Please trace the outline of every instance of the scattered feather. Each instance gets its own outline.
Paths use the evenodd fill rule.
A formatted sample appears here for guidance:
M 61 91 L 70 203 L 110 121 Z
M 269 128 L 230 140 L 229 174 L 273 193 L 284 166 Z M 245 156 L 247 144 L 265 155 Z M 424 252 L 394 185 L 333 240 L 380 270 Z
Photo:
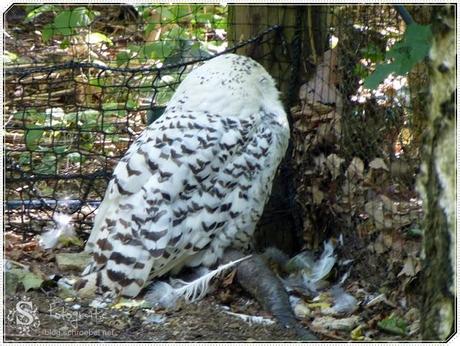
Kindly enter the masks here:
M 367 298 L 367 302 L 365 304 L 366 307 L 369 308 L 378 304 L 383 303 L 390 306 L 395 308 L 396 306 L 386 298 L 385 294 L 381 294 L 374 297 L 372 295 Z
M 237 317 L 250 324 L 270 325 L 274 324 L 275 322 L 273 320 L 259 316 L 253 316 L 244 314 L 229 312 L 231 311 L 224 311 L 226 314 Z
M 338 286 L 334 286 L 330 291 L 331 294 L 334 300 L 334 304 L 331 308 L 337 313 L 342 314 L 346 314 L 353 313 L 358 307 L 358 303 L 357 299 L 348 293 L 344 291 L 344 289 Z
M 351 268 L 340 278 L 340 279 L 338 283 L 338 285 L 342 285 L 346 280 L 349 277 Z
M 58 287 L 61 287 L 65 289 L 73 289 L 74 284 L 76 280 L 74 279 L 69 278 L 65 278 L 63 277 L 56 281 Z
M 147 300 L 146 300 L 127 298 L 122 297 L 117 301 L 118 302 L 111 307 L 115 309 L 128 308 L 151 308 L 151 306 Z
M 70 222 L 72 218 L 72 216 L 61 213 L 54 213 L 53 220 L 55 224 L 54 227 L 43 233 L 39 238 L 39 242 L 40 246 L 44 249 L 51 249 L 55 247 L 58 243 L 60 238 L 73 238 L 76 236 L 72 225 Z
M 289 277 L 283 280 L 282 280 L 288 291 L 297 290 L 309 295 L 315 294 L 320 289 L 328 285 L 323 279 L 327 277 L 332 269 L 336 262 L 336 258 L 334 254 L 334 247 L 330 241 L 324 243 L 324 249 L 319 259 L 316 261 L 312 253 L 308 251 L 304 251 L 294 257 L 286 264 L 286 269 L 293 274 Z
M 176 305 L 177 301 L 180 297 L 176 292 L 174 288 L 169 284 L 165 282 L 161 281 L 157 281 L 150 285 L 147 292 L 145 296 L 145 300 L 151 303 L 155 307 L 171 308 Z
M 197 279 L 189 283 L 185 283 L 182 287 L 175 289 L 175 293 L 180 296 L 183 296 L 187 302 L 193 302 L 202 299 L 206 294 L 209 287 L 210 281 L 215 277 L 219 275 L 228 269 L 233 267 L 237 264 L 248 259 L 252 256 L 250 255 L 239 259 L 219 266 L 217 269 L 213 270 Z
M 111 303 L 112 305 L 113 300 L 111 297 L 104 295 L 100 296 L 98 296 L 89 303 L 89 306 L 98 309 L 102 309 L 107 308 Z
M 306 278 L 313 282 L 317 282 L 325 278 L 329 274 L 333 267 L 336 261 L 336 257 L 334 255 L 334 248 L 331 241 L 329 241 L 324 243 L 324 249 L 319 260 L 315 262 L 310 274 L 306 273 Z
M 151 314 L 145 319 L 144 323 L 162 324 L 166 321 L 166 317 L 164 315 L 156 314 Z
M 167 308 L 174 307 L 176 304 L 178 299 L 182 297 L 189 303 L 202 299 L 207 293 L 209 289 L 210 281 L 228 269 L 233 267 L 237 264 L 251 257 L 251 255 L 230 262 L 222 265 L 221 265 L 216 269 L 208 272 L 201 276 L 197 279 L 190 282 L 186 282 L 178 279 L 171 280 L 171 282 L 175 287 L 165 282 L 157 281 L 150 286 L 148 291 L 144 298 L 155 306 L 159 306 Z

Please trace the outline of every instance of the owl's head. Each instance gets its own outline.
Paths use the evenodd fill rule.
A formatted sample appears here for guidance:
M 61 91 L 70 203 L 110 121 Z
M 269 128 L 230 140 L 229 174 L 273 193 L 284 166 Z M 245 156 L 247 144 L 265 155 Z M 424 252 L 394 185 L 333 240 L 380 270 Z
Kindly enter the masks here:
M 169 103 L 167 108 L 174 107 L 186 110 L 203 111 L 229 116 L 244 118 L 261 110 L 270 113 L 285 116 L 285 112 L 279 98 L 279 92 L 276 87 L 274 80 L 260 64 L 250 58 L 233 54 L 225 54 L 212 59 L 192 71 L 181 83 Z

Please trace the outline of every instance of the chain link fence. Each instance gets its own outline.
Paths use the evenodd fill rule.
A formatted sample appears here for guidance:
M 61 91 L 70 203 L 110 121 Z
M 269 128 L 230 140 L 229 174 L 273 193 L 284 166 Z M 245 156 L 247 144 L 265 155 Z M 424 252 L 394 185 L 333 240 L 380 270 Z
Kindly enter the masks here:
M 5 142 L 5 231 L 21 233 L 25 238 L 38 234 L 62 222 L 62 214 L 71 217 L 68 221 L 81 235 L 91 228 L 95 210 L 102 199 L 113 169 L 133 140 L 147 125 L 159 117 L 176 87 L 193 67 L 216 55 L 231 52 L 252 55 L 269 69 L 287 94 L 285 103 L 292 113 L 293 143 L 290 155 L 296 200 L 289 208 L 299 210 L 301 221 L 300 232 L 305 242 L 315 244 L 347 227 L 366 233 L 389 228 L 416 230 L 420 214 L 420 206 L 415 193 L 415 177 L 419 161 L 418 151 L 420 135 L 414 122 L 414 112 L 410 105 L 410 76 L 389 78 L 374 92 L 363 89 L 362 82 L 384 58 L 386 51 L 404 34 L 404 23 L 392 6 L 331 6 L 297 7 L 295 19 L 278 16 L 265 21 L 236 18 L 226 5 L 185 5 L 87 6 L 55 5 L 33 6 L 15 6 L 6 13 L 4 106 Z M 258 32 L 237 37 L 243 23 L 249 27 L 257 26 Z

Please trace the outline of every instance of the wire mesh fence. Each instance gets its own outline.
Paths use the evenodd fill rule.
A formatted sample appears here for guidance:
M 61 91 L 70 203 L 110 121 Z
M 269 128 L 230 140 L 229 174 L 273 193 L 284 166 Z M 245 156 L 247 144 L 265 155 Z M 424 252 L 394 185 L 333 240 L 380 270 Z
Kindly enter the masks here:
M 300 104 L 292 110 L 294 119 L 295 169 L 297 176 L 297 206 L 303 210 L 304 237 L 307 242 L 317 243 L 344 230 L 358 230 L 359 234 L 383 237 L 382 231 L 393 230 L 418 233 L 420 229 L 421 205 L 415 190 L 415 179 L 420 159 L 419 150 L 421 134 L 416 123 L 420 110 L 412 108 L 411 97 L 420 78 L 426 78 L 426 73 L 403 76 L 390 76 L 373 91 L 363 88 L 363 80 L 373 71 L 375 64 L 384 60 L 385 53 L 403 36 L 405 24 L 392 6 L 348 6 L 333 9 L 334 16 L 330 28 L 331 37 L 336 43 L 335 48 L 327 50 L 318 60 L 314 74 L 307 83 L 302 86 L 299 93 Z
M 160 116 L 176 87 L 193 67 L 218 54 L 233 52 L 250 45 L 262 46 L 274 40 L 279 30 L 278 26 L 268 27 L 257 35 L 229 47 L 225 37 L 226 7 L 210 5 L 178 5 L 170 6 L 103 7 L 43 6 L 32 9 L 14 8 L 7 24 L 15 29 L 6 41 L 7 55 L 10 60 L 5 69 L 5 90 L 6 100 L 4 108 L 6 133 L 6 229 L 19 231 L 25 234 L 39 233 L 56 221 L 60 214 L 71 214 L 77 229 L 86 229 L 91 225 L 94 209 L 101 200 L 114 165 L 143 128 Z M 107 16 L 111 25 L 101 19 Z M 35 34 L 30 31 L 31 24 L 35 29 Z
M 237 6 L 188 5 L 89 6 L 14 6 L 6 15 L 4 107 L 6 180 L 5 195 L 6 231 L 20 232 L 26 237 L 42 232 L 60 222 L 60 215 L 70 215 L 75 230 L 86 231 L 91 227 L 95 210 L 102 198 L 113 168 L 137 135 L 150 123 L 159 117 L 176 87 L 192 68 L 218 54 L 229 52 L 251 55 L 263 64 L 278 81 L 284 94 L 287 108 L 291 108 L 293 127 L 293 149 L 291 154 L 295 179 L 296 203 L 292 207 L 301 211 L 301 233 L 307 242 L 316 242 L 341 227 L 357 227 L 361 231 L 394 227 L 414 228 L 420 212 L 414 186 L 418 160 L 418 134 L 413 123 L 414 115 L 409 103 L 411 92 L 407 77 L 390 78 L 372 93 L 362 87 L 362 81 L 383 58 L 385 52 L 403 33 L 405 24 L 391 6 L 360 6 L 286 7 L 275 15 L 253 8 L 244 17 Z

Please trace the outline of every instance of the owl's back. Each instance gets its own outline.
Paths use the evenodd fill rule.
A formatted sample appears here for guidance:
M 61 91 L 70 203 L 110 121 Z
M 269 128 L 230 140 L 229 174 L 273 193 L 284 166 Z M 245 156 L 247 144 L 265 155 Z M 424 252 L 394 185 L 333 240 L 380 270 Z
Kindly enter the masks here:
M 187 109 L 187 101 L 171 103 L 161 118 L 147 128 L 131 147 L 117 166 L 97 215 L 86 249 L 93 253 L 93 261 L 85 271 L 77 287 L 83 294 L 110 290 L 123 295 L 136 296 L 140 290 L 149 280 L 169 272 L 180 270 L 183 266 L 212 265 L 221 257 L 224 250 L 230 246 L 245 248 L 249 246 L 251 238 L 269 195 L 276 170 L 287 148 L 289 133 L 286 116 L 277 99 L 270 102 L 249 108 L 258 110 L 242 117 L 240 113 L 193 110 Z M 232 59 L 249 59 L 232 55 Z

